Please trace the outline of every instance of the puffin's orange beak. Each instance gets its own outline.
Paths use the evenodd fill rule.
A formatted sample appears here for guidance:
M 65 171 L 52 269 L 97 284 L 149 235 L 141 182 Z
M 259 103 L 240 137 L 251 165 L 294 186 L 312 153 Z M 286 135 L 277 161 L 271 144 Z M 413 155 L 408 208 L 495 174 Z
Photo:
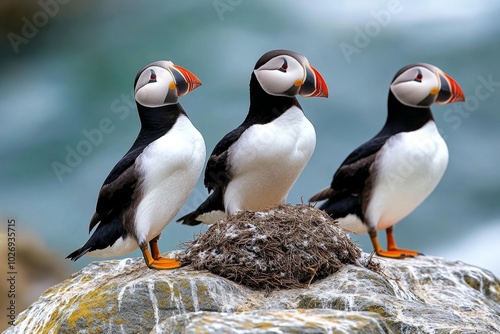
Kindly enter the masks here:
M 436 100 L 436 104 L 442 105 L 457 102 L 461 102 L 465 101 L 465 97 L 463 92 L 461 88 L 457 82 L 450 76 L 443 72 L 438 73 L 441 83 L 441 88 L 439 92 Z
M 171 68 L 176 82 L 177 90 L 177 95 L 182 96 L 187 94 L 198 87 L 202 85 L 201 81 L 190 71 L 182 67 L 174 64 Z
M 306 97 L 328 97 L 328 89 L 327 85 L 325 81 L 319 72 L 312 66 L 308 65 L 306 68 L 306 77 L 299 91 L 299 95 Z

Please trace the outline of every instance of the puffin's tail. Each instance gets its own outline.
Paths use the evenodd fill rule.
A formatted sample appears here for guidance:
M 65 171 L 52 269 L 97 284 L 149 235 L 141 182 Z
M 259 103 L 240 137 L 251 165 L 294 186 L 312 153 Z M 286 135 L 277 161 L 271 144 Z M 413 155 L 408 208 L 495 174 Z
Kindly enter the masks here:
M 338 193 L 330 198 L 319 207 L 320 210 L 323 210 L 334 219 L 341 218 L 345 217 L 350 214 L 354 214 L 361 218 L 363 217 L 361 204 L 359 200 L 358 196 L 353 195 L 348 193 Z
M 176 221 L 186 225 L 193 226 L 198 225 L 202 223 L 207 223 L 209 224 L 214 223 L 226 216 L 224 207 L 222 193 L 217 187 L 210 196 L 195 210 L 185 215 Z
M 316 202 L 321 201 L 325 199 L 327 199 L 334 195 L 334 190 L 329 186 L 323 189 L 319 192 L 312 196 L 309 200 L 309 202 Z
M 92 247 L 87 245 L 88 241 L 84 246 L 76 250 L 67 256 L 66 259 L 71 259 L 69 260 L 75 261 L 82 257 L 84 255 L 92 249 Z M 88 247 L 85 247 L 86 246 Z
M 101 221 L 87 242 L 80 248 L 76 250 L 67 256 L 66 259 L 71 259 L 72 261 L 76 261 L 87 253 L 91 251 L 102 249 L 112 246 L 120 237 L 124 237 L 128 234 L 120 222 L 119 217 L 115 217 L 111 220 L 107 221 Z

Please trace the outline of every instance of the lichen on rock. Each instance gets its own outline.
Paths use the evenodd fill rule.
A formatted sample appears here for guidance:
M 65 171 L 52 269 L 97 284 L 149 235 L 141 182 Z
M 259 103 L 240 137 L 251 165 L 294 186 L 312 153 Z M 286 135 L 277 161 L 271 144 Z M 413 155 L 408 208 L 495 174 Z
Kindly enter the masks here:
M 180 259 L 185 263 L 189 263 L 195 270 L 207 270 L 215 274 L 252 288 L 269 290 L 277 288 L 292 288 L 303 287 L 319 279 L 325 278 L 348 264 L 367 266 L 372 269 L 379 269 L 375 261 L 361 259 L 362 251 L 336 223 L 323 211 L 308 205 L 282 205 L 265 211 L 242 211 L 230 216 L 211 226 L 207 232 L 187 244 L 185 252 Z
M 198 333 L 202 327 L 204 334 L 222 334 L 245 333 L 259 334 L 274 333 L 289 334 L 304 333 L 326 333 L 345 334 L 390 333 L 389 328 L 376 316 L 367 312 L 353 312 L 349 313 L 328 309 L 304 310 L 261 310 L 245 312 L 228 313 L 201 312 L 172 317 L 154 327 L 150 334 L 168 333 L 173 334 Z
M 265 333 L 265 326 L 282 333 L 314 332 L 315 333 L 500 333 L 500 281 L 488 271 L 462 263 L 426 256 L 402 260 L 380 258 L 383 274 L 355 265 L 347 265 L 337 272 L 304 288 L 284 289 L 268 291 L 252 289 L 205 271 L 197 271 L 189 266 L 174 270 L 158 271 L 147 268 L 142 258 L 97 262 L 93 262 L 64 282 L 46 291 L 41 297 L 16 319 L 15 325 L 3 334 L 48 333 L 69 334 L 81 332 L 90 333 L 232 333 L 231 327 L 245 326 L 239 333 Z M 171 252 L 165 256 L 175 256 Z
M 121 260 L 93 262 L 65 281 L 49 289 L 25 311 L 18 316 L 15 322 L 4 334 L 47 333 L 69 334 L 78 333 L 149 333 L 153 334 L 168 333 L 329 333 L 500 333 L 500 281 L 489 271 L 459 262 L 453 262 L 430 256 L 420 256 L 403 260 L 379 258 L 380 271 L 366 268 L 370 255 L 361 253 L 352 263 L 342 263 L 338 270 L 320 280 L 296 288 L 262 290 L 251 288 L 204 270 L 195 270 L 191 264 L 178 269 L 161 271 L 148 269 L 141 257 Z M 163 255 L 167 257 L 183 257 L 182 252 L 172 252 Z M 261 233 L 255 224 L 255 233 Z M 266 213 L 253 213 L 264 217 Z M 291 230 L 295 225 L 287 225 Z

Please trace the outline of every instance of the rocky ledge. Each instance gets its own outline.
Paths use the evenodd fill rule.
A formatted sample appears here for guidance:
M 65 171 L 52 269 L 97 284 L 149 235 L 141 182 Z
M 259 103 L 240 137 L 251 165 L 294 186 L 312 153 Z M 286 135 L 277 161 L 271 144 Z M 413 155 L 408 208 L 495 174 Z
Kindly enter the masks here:
M 355 265 L 347 265 L 335 273 L 304 288 L 266 291 L 254 290 L 205 271 L 196 271 L 189 266 L 169 271 L 156 271 L 147 268 L 141 258 L 92 263 L 63 282 L 47 290 L 39 300 L 18 316 L 15 325 L 3 333 L 218 333 L 478 333 L 500 333 L 500 281 L 488 271 L 459 262 L 452 262 L 438 258 L 421 256 L 416 258 L 401 260 L 378 259 L 382 269 L 380 273 Z

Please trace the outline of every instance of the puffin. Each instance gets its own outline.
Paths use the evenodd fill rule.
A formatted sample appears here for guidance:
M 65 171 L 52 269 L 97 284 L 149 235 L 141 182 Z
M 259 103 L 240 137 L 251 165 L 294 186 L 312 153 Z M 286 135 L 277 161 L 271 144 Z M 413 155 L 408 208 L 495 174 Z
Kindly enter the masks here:
M 134 90 L 136 104 L 141 124 L 140 132 L 129 150 L 114 167 L 105 180 L 99 192 L 95 212 L 90 220 L 89 233 L 95 228 L 93 233 L 84 245 L 66 257 L 75 261 L 84 255 L 95 257 L 114 257 L 124 255 L 140 247 L 147 267 L 155 269 L 171 269 L 180 267 L 181 263 L 173 259 L 161 257 L 158 242 L 162 231 L 179 211 L 191 193 L 202 172 L 206 156 L 205 142 L 199 131 L 194 127 L 183 108 L 178 102 L 178 98 L 187 94 L 201 85 L 200 80 L 191 72 L 169 61 L 162 60 L 151 63 L 140 70 L 135 77 Z
M 250 104 L 248 113 L 242 124 L 224 136 L 215 147 L 208 160 L 204 176 L 204 184 L 210 196 L 196 209 L 177 220 L 183 224 L 193 226 L 202 223 L 213 224 L 227 216 L 243 210 L 261 210 L 284 202 L 290 190 L 312 155 L 316 142 L 315 128 L 306 117 L 295 95 L 300 95 L 304 97 L 328 97 L 328 89 L 325 81 L 321 75 L 308 61 L 303 55 L 289 50 L 273 50 L 263 54 L 256 63 L 251 75 L 250 84 Z
M 443 176 L 448 163 L 448 149 L 436 126 L 430 106 L 435 103 L 439 105 L 465 101 L 462 89 L 454 79 L 435 66 L 424 63 L 406 65 L 398 71 L 391 82 L 388 97 L 388 110 L 386 122 L 380 131 L 371 139 L 353 151 L 343 162 L 334 175 L 331 184 L 311 198 L 310 202 L 326 201 L 319 206 L 345 229 L 356 234 L 368 233 L 376 254 L 382 257 L 397 258 L 413 257 L 422 254 L 417 251 L 398 248 L 393 233 L 393 226 L 417 208 L 433 191 Z M 378 230 L 385 230 L 387 238 L 387 250 L 382 249 L 377 238 Z

